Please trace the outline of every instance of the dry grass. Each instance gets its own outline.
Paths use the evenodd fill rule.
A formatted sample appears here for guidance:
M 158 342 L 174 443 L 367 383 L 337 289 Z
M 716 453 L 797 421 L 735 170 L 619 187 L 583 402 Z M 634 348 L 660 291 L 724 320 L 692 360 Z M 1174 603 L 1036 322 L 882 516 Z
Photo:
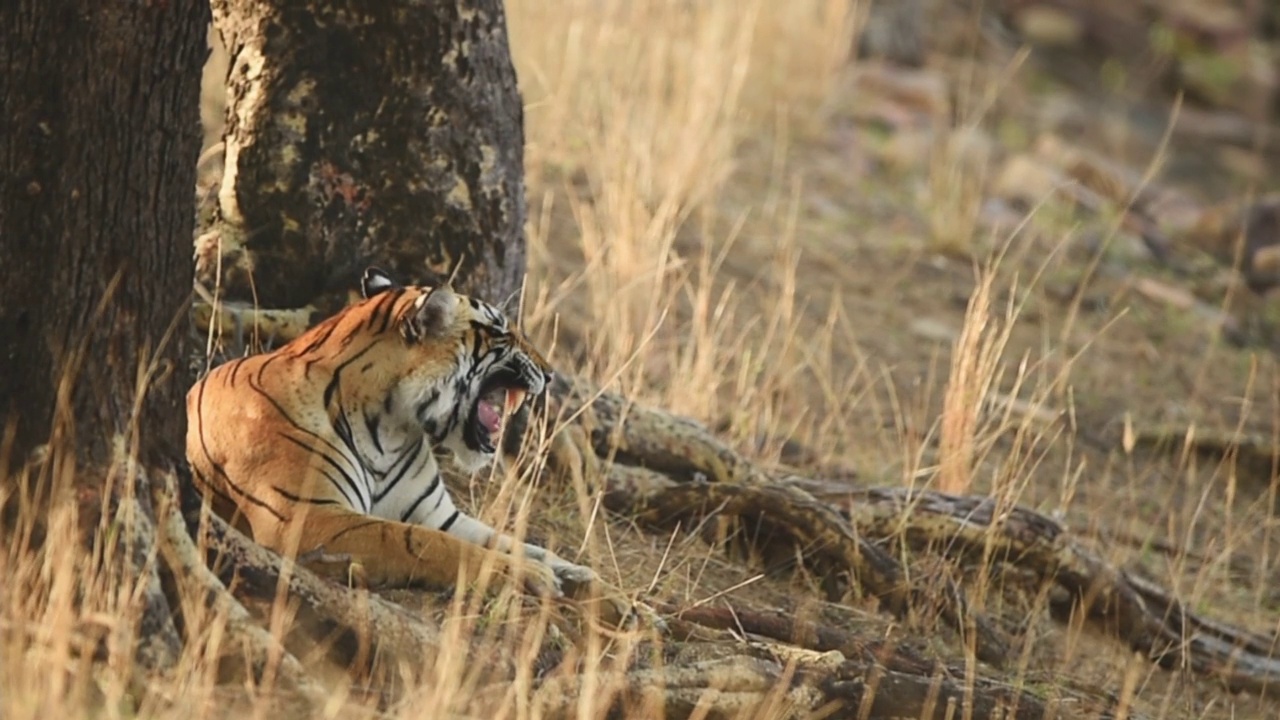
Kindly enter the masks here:
M 988 155 L 970 144 L 992 99 L 980 92 L 967 104 L 961 129 L 940 133 L 930 163 L 900 182 L 926 187 L 922 207 L 855 164 L 856 152 L 831 132 L 850 107 L 847 55 L 857 8 L 846 0 L 631 0 L 509 0 L 506 7 L 527 114 L 531 270 L 524 321 L 554 353 L 554 360 L 636 397 L 719 427 L 735 445 L 768 462 L 779 459 L 784 439 L 797 439 L 817 452 L 813 467 L 856 464 L 865 483 L 931 483 L 1059 513 L 1081 534 L 1136 538 L 1114 546 L 1117 561 L 1138 564 L 1199 608 L 1259 630 L 1275 630 L 1277 552 L 1274 488 L 1246 492 L 1232 463 L 1206 463 L 1190 451 L 1170 456 L 1114 453 L 1099 437 L 1121 411 L 1159 420 L 1175 393 L 1189 404 L 1229 408 L 1232 420 L 1277 426 L 1274 364 L 1215 346 L 1209 355 L 1185 339 L 1158 345 L 1143 318 L 1120 312 L 1078 314 L 1055 306 L 1043 288 L 1087 263 L 1070 251 L 1073 229 L 1000 235 L 1000 261 L 975 275 L 971 261 L 941 258 L 975 252 Z M 278 715 L 270 688 L 247 681 L 232 692 L 216 682 L 224 616 L 212 612 L 187 629 L 196 639 L 164 685 L 141 688 L 130 678 L 138 593 L 103 551 L 87 561 L 74 542 L 75 514 L 67 505 L 50 519 L 50 534 L 38 548 L 20 541 L 0 556 L 0 717 L 209 717 Z M 534 490 L 528 469 L 471 487 L 486 520 L 547 538 L 566 558 L 583 557 L 621 587 L 698 603 L 741 584 L 735 598 L 797 609 L 796 588 L 730 564 L 695 538 L 656 538 L 601 516 L 595 498 L 566 489 Z M 986 566 L 970 580 L 979 606 L 1025 614 L 1027 635 L 1013 681 L 1037 689 L 1047 676 L 1095 685 L 1115 694 L 1121 705 L 1157 718 L 1261 716 L 1275 707 L 1215 692 L 1212 683 L 1165 672 L 1079 627 L 1047 622 L 1044 596 L 1020 600 Z M 548 625 L 507 596 L 484 606 L 455 603 L 443 619 L 446 652 L 425 660 L 426 681 L 385 716 L 537 718 L 531 660 Z M 573 718 L 601 718 L 633 639 L 596 654 L 603 637 L 591 635 Z M 486 645 L 521 657 L 524 670 L 509 687 L 481 688 L 469 657 Z M 360 689 L 333 675 L 328 717 L 374 716 Z M 911 330 L 921 318 L 950 331 L 951 342 Z M 991 93 L 1009 83 L 1016 63 L 995 70 Z M 965 654 L 941 631 L 934 646 L 954 658 Z M 88 662 L 99 637 L 106 663 Z M 900 242 L 902 235 L 931 238 L 924 245 Z

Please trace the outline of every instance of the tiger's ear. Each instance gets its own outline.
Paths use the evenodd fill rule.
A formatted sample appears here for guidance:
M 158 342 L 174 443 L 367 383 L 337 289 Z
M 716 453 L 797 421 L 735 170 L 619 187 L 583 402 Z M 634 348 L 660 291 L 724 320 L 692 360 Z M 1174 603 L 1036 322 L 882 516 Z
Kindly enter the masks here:
M 415 301 L 412 312 L 408 314 L 402 324 L 401 330 L 405 338 L 411 341 L 439 337 L 452 326 L 455 318 L 458 297 L 448 288 L 436 288 L 421 296 Z
M 367 299 L 387 290 L 402 288 L 399 284 L 392 279 L 389 274 L 377 267 L 370 266 L 365 272 L 361 281 L 362 296 Z

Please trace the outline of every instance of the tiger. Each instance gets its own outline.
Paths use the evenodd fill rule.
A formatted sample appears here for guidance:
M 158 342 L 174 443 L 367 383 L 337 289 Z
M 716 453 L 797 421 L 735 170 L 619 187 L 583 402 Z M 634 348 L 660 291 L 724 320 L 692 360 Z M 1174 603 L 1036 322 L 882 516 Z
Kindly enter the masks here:
M 501 310 L 444 286 L 402 286 L 379 268 L 368 268 L 361 281 L 362 298 L 278 349 L 218 365 L 188 390 L 186 452 L 195 485 L 219 515 L 249 531 L 255 541 L 279 553 L 300 558 L 341 558 L 368 585 L 447 587 L 480 580 L 486 562 L 508 577 L 517 575 L 513 551 L 522 552 L 524 590 L 539 595 L 563 596 L 567 587 L 582 587 L 596 579 L 595 572 L 531 543 L 521 543 L 458 509 L 444 484 L 439 463 L 448 458 L 463 472 L 475 473 L 494 460 L 504 423 L 528 400 L 543 393 L 554 376 L 548 362 Z

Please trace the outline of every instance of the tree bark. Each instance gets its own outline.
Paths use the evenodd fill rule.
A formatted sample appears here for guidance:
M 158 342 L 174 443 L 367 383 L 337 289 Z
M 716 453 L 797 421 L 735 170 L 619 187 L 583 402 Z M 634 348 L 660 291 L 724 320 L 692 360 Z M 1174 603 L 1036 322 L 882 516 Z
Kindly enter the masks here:
M 270 308 L 316 307 L 326 314 L 342 304 L 365 266 L 379 264 L 405 282 L 437 282 L 457 270 L 457 290 L 501 303 L 519 288 L 525 271 L 522 108 L 507 41 L 501 0 L 467 0 L 447 3 L 361 2 L 354 0 L 213 0 L 215 23 L 230 54 L 224 170 L 210 223 L 197 241 L 197 278 L 224 299 Z
M 177 458 L 184 429 L 183 397 L 190 382 L 183 347 L 187 332 L 179 323 L 192 286 L 188 244 L 193 224 L 190 200 L 200 139 L 198 128 L 199 71 L 207 53 L 204 34 L 209 8 L 200 0 L 141 3 L 103 3 L 96 0 L 23 0 L 0 5 L 0 144 L 0 398 L 0 410 L 14 426 L 15 443 L 6 462 L 20 463 L 34 447 L 50 441 L 59 447 L 75 447 L 81 460 L 107 460 L 114 437 L 140 425 L 147 428 L 138 438 L 143 452 L 166 449 Z

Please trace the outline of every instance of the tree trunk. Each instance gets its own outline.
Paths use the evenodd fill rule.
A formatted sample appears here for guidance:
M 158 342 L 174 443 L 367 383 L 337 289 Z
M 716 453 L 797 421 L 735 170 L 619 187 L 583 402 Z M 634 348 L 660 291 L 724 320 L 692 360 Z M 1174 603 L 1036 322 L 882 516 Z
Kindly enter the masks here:
M 404 282 L 432 282 L 457 270 L 457 290 L 501 302 L 518 289 L 525 270 L 522 107 L 508 48 L 501 0 L 428 3 L 297 0 L 213 0 L 214 19 L 230 54 L 224 170 L 210 223 L 197 242 L 197 280 L 229 301 L 251 302 L 264 308 L 297 308 L 312 304 L 326 314 L 337 308 L 366 265 L 380 264 Z
M 204 32 L 209 10 L 202 0 L 143 3 L 103 3 L 98 0 L 21 0 L 0 6 L 0 108 L 0 320 L 0 409 L 16 427 L 16 441 L 7 462 L 20 463 L 31 449 L 47 441 L 74 444 L 82 460 L 104 460 L 114 436 L 141 424 L 142 450 L 168 449 L 171 457 L 180 457 L 185 392 L 190 383 L 184 353 L 186 300 L 190 295 L 191 191 L 199 146 L 198 113 L 200 68 L 207 54 Z

